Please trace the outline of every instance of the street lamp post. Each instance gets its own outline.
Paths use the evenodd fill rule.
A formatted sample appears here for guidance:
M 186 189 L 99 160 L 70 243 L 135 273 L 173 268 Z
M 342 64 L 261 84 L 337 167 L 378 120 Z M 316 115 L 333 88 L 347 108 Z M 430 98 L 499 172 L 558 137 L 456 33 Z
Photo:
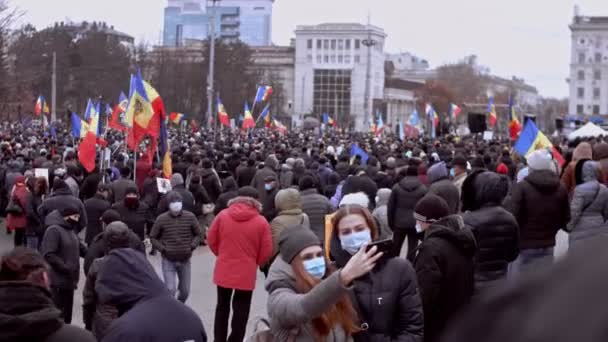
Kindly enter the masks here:
M 211 8 L 212 12 L 210 18 L 210 27 L 209 31 L 210 37 L 210 47 L 209 66 L 209 70 L 207 83 L 207 120 L 207 127 L 212 129 L 211 124 L 213 116 L 213 106 L 214 84 L 214 70 L 215 48 L 215 16 L 216 14 L 215 9 L 216 3 L 220 0 L 211 0 L 212 4 Z
M 57 52 L 53 51 L 52 60 L 52 91 L 51 100 L 52 104 L 51 113 L 51 122 L 55 122 L 56 120 L 56 67 L 56 53 Z
M 376 41 L 372 39 L 372 34 L 371 27 L 368 21 L 368 35 L 367 39 L 363 40 L 362 44 L 367 47 L 367 55 L 366 78 L 365 88 L 364 105 L 364 124 L 369 121 L 369 115 L 371 111 L 370 105 L 371 103 L 371 68 L 372 48 L 376 45 Z

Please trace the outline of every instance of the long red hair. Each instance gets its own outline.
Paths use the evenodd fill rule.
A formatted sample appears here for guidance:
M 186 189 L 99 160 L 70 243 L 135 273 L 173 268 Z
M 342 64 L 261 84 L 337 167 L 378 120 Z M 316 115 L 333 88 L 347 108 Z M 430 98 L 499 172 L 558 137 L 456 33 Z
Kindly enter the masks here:
M 343 295 L 338 301 L 319 316 L 312 319 L 312 324 L 316 334 L 315 340 L 320 342 L 325 340 L 335 325 L 340 325 L 348 336 L 360 331 L 357 314 L 348 295 Z M 302 258 L 298 254 L 291 263 L 294 273 L 296 281 L 296 287 L 300 293 L 307 293 L 322 281 L 309 275 L 304 268 Z M 326 275 L 332 274 L 335 270 L 326 259 L 327 271 Z

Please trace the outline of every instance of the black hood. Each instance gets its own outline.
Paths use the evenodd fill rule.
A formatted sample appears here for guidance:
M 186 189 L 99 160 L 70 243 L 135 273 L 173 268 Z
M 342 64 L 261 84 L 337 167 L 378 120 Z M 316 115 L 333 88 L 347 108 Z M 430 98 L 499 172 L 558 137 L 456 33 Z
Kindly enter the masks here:
M 223 190 L 224 192 L 233 191 L 237 190 L 238 188 L 237 184 L 235 180 L 232 176 L 228 177 L 223 180 Z
M 99 272 L 95 288 L 101 302 L 115 304 L 121 312 L 125 312 L 140 301 L 155 297 L 162 295 L 169 295 L 167 288 L 159 278 L 152 266 L 145 257 L 143 253 L 130 248 L 113 249 L 107 256 L 103 266 Z
M 541 170 L 537 171 L 532 171 L 524 180 L 542 193 L 552 193 L 556 191 L 559 187 L 561 183 L 559 178 L 552 171 L 546 170 Z
M 46 227 L 50 227 L 51 225 L 55 225 L 63 227 L 65 229 L 69 230 L 74 229 L 72 225 L 66 222 L 64 218 L 58 210 L 54 210 L 46 217 L 44 222 L 45 226 Z
M 477 247 L 474 235 L 470 229 L 465 227 L 462 217 L 458 215 L 451 215 L 440 220 L 432 224 L 426 232 L 424 239 L 437 238 L 441 238 L 449 241 L 463 251 L 464 255 L 471 256 L 475 254 Z
M 213 171 L 213 169 L 207 168 L 203 169 L 202 169 L 201 173 L 201 177 L 204 179 L 207 178 L 212 177 L 216 174 Z
M 66 186 L 67 187 L 63 187 L 53 190 L 51 196 L 49 197 L 63 196 L 70 195 L 68 196 L 73 196 L 73 194 L 70 189 L 70 188 Z
M 49 335 L 55 332 L 63 326 L 63 322 L 60 317 L 60 312 L 53 303 L 49 291 L 41 287 L 35 285 L 29 282 L 19 281 L 10 281 L 6 282 L 0 282 L 0 341 L 43 341 Z
M 405 191 L 410 192 L 412 192 L 416 190 L 422 186 L 422 184 L 418 178 L 413 176 L 406 176 L 406 177 L 402 179 L 399 183 L 399 187 Z

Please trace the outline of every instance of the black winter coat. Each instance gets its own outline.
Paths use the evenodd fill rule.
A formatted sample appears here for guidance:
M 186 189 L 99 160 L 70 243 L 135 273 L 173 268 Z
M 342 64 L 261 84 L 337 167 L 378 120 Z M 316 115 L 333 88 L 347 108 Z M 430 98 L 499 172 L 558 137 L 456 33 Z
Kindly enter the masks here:
M 478 248 L 475 258 L 475 281 L 480 282 L 493 281 L 506 277 L 508 264 L 516 259 L 519 253 L 519 228 L 517 222 L 511 213 L 499 206 L 489 204 L 474 211 L 465 213 L 463 217 L 465 224 L 473 231 Z
M 85 244 L 90 245 L 94 237 L 101 233 L 102 229 L 102 223 L 100 219 L 105 211 L 111 208 L 111 203 L 98 194 L 93 197 L 85 200 L 84 204 L 87 215 L 88 222 L 87 227 L 85 234 Z
M 121 217 L 121 221 L 125 223 L 142 241 L 145 239 L 146 228 L 150 231 L 155 219 L 152 210 L 146 203 L 139 201 L 139 204 L 134 208 L 127 207 L 124 202 L 116 203 L 111 207 L 119 213 Z
M 455 214 L 459 212 L 460 202 L 460 194 L 457 187 L 453 184 L 451 180 L 447 178 L 445 178 L 435 182 L 430 185 L 428 193 L 436 195 L 444 199 L 448 205 L 451 214 Z
M 387 258 L 380 261 L 370 273 L 362 278 L 354 281 L 353 286 L 354 302 L 357 309 L 360 322 L 369 324 L 369 330 L 353 335 L 354 342 L 402 341 L 406 342 L 423 341 L 423 312 L 421 299 L 416 280 L 416 274 L 409 261 L 401 258 Z
M 95 172 L 88 175 L 84 180 L 80 188 L 80 195 L 81 199 L 86 200 L 96 195 L 98 184 L 101 182 L 102 178 L 99 172 Z
M 102 257 L 106 254 L 107 250 L 106 243 L 104 239 L 104 234 L 103 232 L 95 236 L 87 250 L 84 260 L 83 264 L 84 274 L 87 275 L 92 264 L 94 260 Z M 129 247 L 133 249 L 137 250 L 145 254 L 145 246 L 143 242 L 134 232 L 130 230 L 129 233 Z
M 195 212 L 195 206 L 200 204 L 196 203 L 194 197 L 192 193 L 186 189 L 184 185 L 179 185 L 175 187 L 171 190 L 180 194 L 182 198 L 182 203 L 183 209 L 191 212 Z M 166 212 L 169 210 L 169 204 L 167 201 L 167 197 L 168 193 L 163 195 L 160 200 L 157 207 L 157 213 L 156 211 L 157 216 Z
M 520 249 L 543 248 L 555 246 L 555 237 L 559 229 L 564 229 L 570 220 L 570 209 L 567 191 L 557 175 L 550 171 L 533 171 L 521 182 L 516 184 L 513 188 L 510 201 L 506 205 L 517 220 L 520 232 Z
M 359 176 L 352 176 L 347 178 L 343 186 L 342 191 L 342 197 L 348 194 L 359 192 L 364 192 L 368 197 L 370 201 L 370 209 L 375 208 L 375 199 L 378 189 L 377 185 L 371 178 L 366 175 Z
M 215 203 L 222 191 L 221 182 L 218 175 L 211 169 L 203 169 L 201 172 L 202 184 L 206 191 L 212 203 Z
M 60 312 L 53 303 L 50 292 L 42 287 L 27 281 L 1 281 L 0 286 L 0 341 L 28 341 L 51 342 L 63 342 L 68 341 L 91 342 L 97 341 L 92 334 L 83 329 L 73 325 L 65 324 L 60 316 Z
M 254 166 L 248 167 L 250 166 L 238 166 L 236 172 L 236 179 L 238 187 L 239 188 L 251 185 L 251 183 L 257 171 L 256 167 Z
M 75 207 L 79 209 L 80 215 L 78 227 L 78 232 L 87 227 L 88 222 L 85 208 L 82 202 L 76 197 L 72 193 L 69 188 L 66 187 L 55 190 L 49 197 L 44 200 L 38 209 L 38 212 L 43 221 L 50 213 L 55 210 L 61 211 L 69 205 L 69 207 Z
M 413 216 L 414 209 L 418 201 L 427 194 L 427 188 L 421 183 L 417 177 L 410 176 L 403 179 L 393 187 L 387 207 L 388 225 L 394 231 L 401 231 L 414 232 L 416 222 Z
M 45 221 L 47 228 L 44 235 L 41 246 L 41 253 L 44 258 L 51 267 L 50 278 L 52 286 L 64 289 L 75 289 L 78 283 L 80 271 L 80 244 L 73 226 L 65 221 L 64 217 L 58 211 L 54 211 L 48 215 Z
M 424 329 L 425 341 L 436 341 L 455 314 L 469 302 L 474 290 L 474 265 L 473 258 L 476 249 L 475 240 L 471 231 L 465 227 L 460 216 L 449 216 L 431 225 L 426 231 L 424 239 L 418 249 L 418 253 L 414 263 L 423 304 L 424 316 Z

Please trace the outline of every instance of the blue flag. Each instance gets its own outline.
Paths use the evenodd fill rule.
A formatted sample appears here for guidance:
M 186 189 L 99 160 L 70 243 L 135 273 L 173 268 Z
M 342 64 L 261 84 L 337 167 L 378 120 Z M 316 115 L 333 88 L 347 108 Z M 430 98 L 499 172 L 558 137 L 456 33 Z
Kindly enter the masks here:
M 353 144 L 351 148 L 350 154 L 351 158 L 351 163 L 352 163 L 357 155 L 361 158 L 362 165 L 366 164 L 369 157 L 365 150 L 364 150 L 357 145 L 358 144 Z

